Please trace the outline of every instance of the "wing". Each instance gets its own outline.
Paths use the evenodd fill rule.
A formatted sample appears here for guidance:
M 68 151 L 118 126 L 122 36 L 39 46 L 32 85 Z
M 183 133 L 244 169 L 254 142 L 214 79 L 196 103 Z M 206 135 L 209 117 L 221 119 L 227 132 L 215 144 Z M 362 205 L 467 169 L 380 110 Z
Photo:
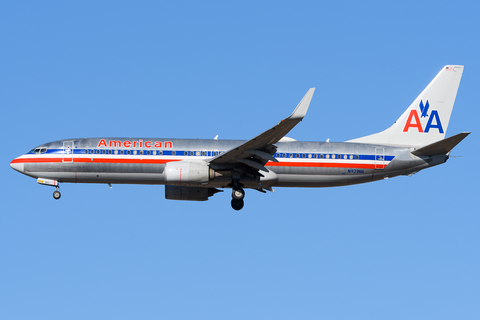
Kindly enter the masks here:
M 314 92 L 315 88 L 310 88 L 292 114 L 270 129 L 264 132 L 252 139 L 236 147 L 229 150 L 223 154 L 212 159 L 209 161 L 211 169 L 222 170 L 227 170 L 238 166 L 245 165 L 255 170 L 268 171 L 264 166 L 267 161 L 279 162 L 273 156 L 276 150 L 275 144 L 303 119 L 306 114 Z

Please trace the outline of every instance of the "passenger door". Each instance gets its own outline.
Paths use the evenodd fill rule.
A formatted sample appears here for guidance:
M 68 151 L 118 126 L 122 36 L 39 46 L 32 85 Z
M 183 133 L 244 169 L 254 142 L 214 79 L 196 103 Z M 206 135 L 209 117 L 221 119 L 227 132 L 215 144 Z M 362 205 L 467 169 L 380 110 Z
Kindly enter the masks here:
M 384 169 L 385 165 L 385 149 L 383 148 L 375 148 L 375 169 Z
M 72 141 L 64 141 L 63 146 L 63 162 L 73 162 L 73 156 L 74 142 Z

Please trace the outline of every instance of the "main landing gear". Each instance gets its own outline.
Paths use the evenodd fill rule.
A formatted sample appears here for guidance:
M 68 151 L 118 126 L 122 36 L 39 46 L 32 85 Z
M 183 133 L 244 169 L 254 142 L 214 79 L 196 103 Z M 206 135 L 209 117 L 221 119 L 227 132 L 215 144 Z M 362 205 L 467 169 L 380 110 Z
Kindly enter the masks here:
M 53 198 L 56 200 L 60 199 L 61 195 L 60 190 L 59 192 L 59 187 L 57 186 L 56 185 L 55 190 L 53 193 Z
M 237 211 L 242 209 L 244 205 L 244 201 L 243 199 L 245 195 L 245 191 L 240 187 L 234 187 L 232 190 L 232 196 L 231 205 L 234 210 L 238 210 Z

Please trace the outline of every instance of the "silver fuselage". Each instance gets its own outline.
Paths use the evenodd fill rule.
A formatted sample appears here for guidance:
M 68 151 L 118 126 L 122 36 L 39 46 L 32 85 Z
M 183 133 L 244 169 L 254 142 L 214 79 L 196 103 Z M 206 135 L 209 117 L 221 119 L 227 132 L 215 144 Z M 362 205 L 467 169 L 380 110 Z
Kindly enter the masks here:
M 108 138 L 62 139 L 41 145 L 13 160 L 11 166 L 16 170 L 30 177 L 50 179 L 60 182 L 79 183 L 142 184 L 165 184 L 164 170 L 166 163 L 173 161 L 207 161 L 242 144 L 244 140 L 169 139 L 145 138 Z M 418 157 L 410 153 L 414 148 L 343 142 L 309 142 L 294 141 L 276 143 L 277 151 L 274 156 L 279 162 L 268 161 L 265 166 L 269 171 L 256 179 L 245 177 L 241 182 L 245 188 L 258 188 L 259 181 L 263 186 L 280 187 L 327 187 L 348 185 L 369 182 L 402 175 L 408 175 L 429 167 L 443 163 L 448 159 L 447 155 L 428 157 Z M 215 178 L 201 185 L 183 184 L 187 186 L 218 188 L 228 188 L 232 180 L 228 168 L 216 167 L 213 162 L 209 167 L 219 173 Z

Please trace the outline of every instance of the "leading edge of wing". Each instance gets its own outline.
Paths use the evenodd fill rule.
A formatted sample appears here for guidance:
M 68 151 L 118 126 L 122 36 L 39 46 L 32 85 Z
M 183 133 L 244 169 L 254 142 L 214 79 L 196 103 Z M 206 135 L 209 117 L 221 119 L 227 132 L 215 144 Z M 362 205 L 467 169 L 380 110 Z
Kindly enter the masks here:
M 252 150 L 260 150 L 268 146 L 277 143 L 282 138 L 305 117 L 314 92 L 316 88 L 310 88 L 295 109 L 292 114 L 273 127 L 250 140 L 236 147 L 229 150 L 223 154 L 214 158 L 209 161 L 210 163 L 219 164 L 234 163 L 241 162 L 236 160 L 251 157 L 252 155 Z

